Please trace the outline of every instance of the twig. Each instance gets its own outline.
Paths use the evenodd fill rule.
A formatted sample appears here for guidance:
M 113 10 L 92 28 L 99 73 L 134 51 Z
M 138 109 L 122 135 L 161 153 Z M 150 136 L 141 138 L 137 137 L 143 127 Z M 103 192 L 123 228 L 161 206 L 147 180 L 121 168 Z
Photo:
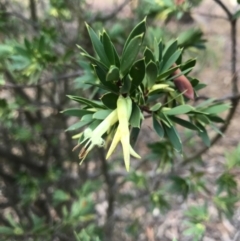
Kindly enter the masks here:
M 115 180 L 110 176 L 107 162 L 105 156 L 104 149 L 102 148 L 98 148 L 99 157 L 101 161 L 102 165 L 102 172 L 104 176 L 108 189 L 108 200 L 107 219 L 105 225 L 105 239 L 103 240 L 110 241 L 112 240 L 113 229 L 114 223 L 112 219 L 113 219 L 114 209 L 114 204 L 115 196 L 113 188 L 114 184 L 113 180 Z
M 21 164 L 33 171 L 35 171 L 42 174 L 46 173 L 47 169 L 46 166 L 39 164 L 36 162 L 30 161 L 25 159 L 24 157 L 18 156 L 5 149 L 0 147 L 0 154 L 1 158 L 8 160 L 10 162 L 14 163 L 15 165 L 19 165 Z
M 97 15 L 93 17 L 93 18 L 89 20 L 89 24 L 90 23 L 97 21 L 107 21 L 111 19 L 117 15 L 126 5 L 132 1 L 133 0 L 125 0 L 124 2 L 117 7 L 115 8 L 114 9 L 110 14 L 103 16 L 101 16 Z
M 223 102 L 228 100 L 233 101 L 231 100 L 236 100 L 240 99 L 240 94 L 236 94 L 238 95 L 228 95 L 221 97 L 223 98 L 215 99 L 213 102 L 217 103 L 215 102 Z M 207 96 L 200 96 L 195 99 L 196 101 L 199 100 L 207 100 L 211 98 Z
M 230 21 L 232 20 L 232 14 L 228 8 L 226 6 L 221 0 L 214 0 L 225 12 Z
M 230 98 L 232 107 L 229 112 L 223 125 L 220 129 L 221 133 L 225 133 L 235 113 L 240 100 L 238 87 L 238 83 L 237 66 L 236 68 L 237 62 L 237 47 L 236 49 L 237 41 L 236 42 L 237 34 L 237 20 L 232 17 L 233 16 L 226 6 L 219 0 L 214 0 L 225 12 L 228 16 L 231 28 L 231 70 L 232 82 L 231 80 L 232 87 L 232 91 L 234 98 Z M 183 164 L 186 164 L 191 161 L 200 156 L 204 153 L 210 148 L 208 147 L 204 147 L 192 156 L 189 157 L 184 160 Z M 212 146 L 223 136 L 220 134 L 216 134 L 216 135 L 211 141 L 211 146 Z
M 6 84 L 2 86 L 0 86 L 0 89 L 8 89 L 12 88 L 13 89 L 30 88 L 34 88 L 50 83 L 54 81 L 61 80 L 66 80 L 70 78 L 76 77 L 82 74 L 84 72 L 80 70 L 81 71 L 77 71 L 70 74 L 63 75 L 50 78 L 44 81 L 37 84 L 24 85 L 16 84 Z
M 195 12 L 197 11 L 193 12 L 195 11 L 191 12 L 193 14 L 207 17 L 217 19 L 215 18 L 219 19 L 228 20 L 228 18 L 224 16 L 212 14 L 200 12 Z

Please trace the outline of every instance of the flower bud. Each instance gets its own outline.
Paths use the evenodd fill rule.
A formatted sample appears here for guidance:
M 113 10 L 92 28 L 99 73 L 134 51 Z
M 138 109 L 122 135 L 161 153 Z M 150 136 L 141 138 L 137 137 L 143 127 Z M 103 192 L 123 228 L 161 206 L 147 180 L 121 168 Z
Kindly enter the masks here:
M 190 82 L 186 77 L 185 75 L 180 75 L 173 80 L 176 87 L 184 96 L 192 100 L 194 99 L 194 91 L 192 86 Z M 173 75 L 177 75 L 181 74 L 181 70 L 179 69 L 178 69 L 174 71 Z M 176 64 L 173 65 L 176 66 Z

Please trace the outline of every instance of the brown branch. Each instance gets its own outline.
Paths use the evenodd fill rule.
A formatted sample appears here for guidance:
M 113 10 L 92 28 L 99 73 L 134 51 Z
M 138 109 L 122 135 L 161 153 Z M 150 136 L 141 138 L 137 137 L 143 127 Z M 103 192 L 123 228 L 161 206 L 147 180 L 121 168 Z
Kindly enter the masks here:
M 107 197 L 108 195 L 108 200 L 107 219 L 105 225 L 105 239 L 103 240 L 110 241 L 112 240 L 113 228 L 114 224 L 113 220 L 114 208 L 114 204 L 115 196 L 113 188 L 114 185 L 113 178 L 110 176 L 108 167 L 107 162 L 105 156 L 104 149 L 102 148 L 98 148 L 99 157 L 101 161 L 102 165 L 102 172 L 104 176 L 106 184 L 107 184 L 108 190 Z
M 232 107 L 229 112 L 223 125 L 220 129 L 221 132 L 224 133 L 226 132 L 235 113 L 240 100 L 239 95 L 238 85 L 237 64 L 237 20 L 232 17 L 233 16 L 226 6 L 219 0 L 214 0 L 225 12 L 228 16 L 231 28 L 231 73 L 232 79 L 231 83 L 232 87 L 232 96 L 237 97 L 235 98 L 230 98 Z M 184 160 L 184 164 L 186 164 L 191 161 L 200 156 L 204 153 L 210 148 L 208 147 L 204 147 L 192 156 L 188 157 Z M 220 134 L 216 134 L 211 141 L 211 146 L 212 146 L 223 136 Z
M 117 7 L 115 8 L 114 9 L 110 14 L 103 16 L 99 16 L 98 14 L 91 19 L 90 19 L 89 23 L 91 23 L 97 21 L 107 21 L 115 17 L 125 6 L 131 2 L 131 0 L 125 0 L 124 2 Z
M 3 158 L 16 165 L 23 165 L 31 170 L 35 171 L 39 173 L 45 173 L 47 169 L 46 170 L 46 166 L 42 165 L 39 164 L 32 161 L 29 161 L 24 158 L 25 157 L 18 156 L 5 149 L 1 147 L 0 148 L 0 154 L 1 158 Z
M 228 18 L 224 16 L 211 14 L 202 12 L 192 11 L 194 12 L 190 12 L 193 14 L 203 16 L 210 18 L 219 19 L 228 20 Z
M 226 6 L 221 0 L 214 0 L 225 12 L 230 21 L 232 20 L 232 14 L 228 8 Z
M 80 71 L 77 71 L 70 74 L 62 75 L 55 77 L 50 78 L 43 81 L 37 84 L 26 85 L 16 84 L 6 84 L 0 87 L 0 89 L 17 89 L 30 88 L 34 88 L 50 83 L 54 81 L 61 80 L 67 80 L 67 79 L 76 77 L 82 74 L 84 72 Z

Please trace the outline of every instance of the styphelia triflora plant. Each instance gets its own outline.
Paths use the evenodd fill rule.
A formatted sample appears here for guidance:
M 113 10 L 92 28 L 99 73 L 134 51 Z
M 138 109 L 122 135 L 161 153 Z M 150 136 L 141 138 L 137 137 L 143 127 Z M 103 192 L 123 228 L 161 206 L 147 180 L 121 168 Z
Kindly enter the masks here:
M 78 45 L 82 56 L 89 60 L 95 72 L 97 79 L 89 84 L 97 87 L 104 92 L 99 101 L 76 96 L 68 95 L 70 99 L 80 103 L 80 109 L 69 109 L 64 111 L 64 114 L 81 117 L 80 121 L 69 127 L 67 131 L 79 129 L 85 126 L 85 128 L 78 134 L 74 136 L 78 139 L 78 143 L 74 149 L 81 146 L 79 156 L 81 163 L 94 146 L 104 147 L 108 146 L 105 142 L 106 139 L 111 142 L 106 158 L 110 158 L 118 143 L 121 142 L 123 151 L 123 157 L 127 171 L 129 171 L 130 165 L 130 156 L 140 158 L 133 148 L 135 142 L 138 136 L 145 113 L 152 116 L 153 128 L 160 138 L 165 138 L 169 140 L 176 151 L 182 153 L 182 145 L 180 137 L 176 128 L 176 124 L 180 125 L 190 130 L 196 131 L 206 145 L 211 145 L 208 136 L 206 126 L 212 126 L 214 130 L 219 131 L 214 123 L 223 122 L 223 120 L 217 115 L 230 107 L 228 104 L 216 103 L 213 99 L 203 102 L 197 106 L 193 106 L 194 103 L 186 104 L 197 96 L 197 91 L 206 86 L 196 79 L 189 76 L 189 75 L 196 63 L 196 59 L 190 59 L 186 62 L 182 62 L 183 48 L 178 47 L 178 40 L 169 41 L 166 45 L 156 39 L 152 39 L 152 46 L 143 46 L 143 42 L 146 31 L 146 17 L 132 30 L 127 39 L 123 48 L 121 56 L 119 56 L 107 32 L 104 30 L 97 35 L 91 27 L 86 24 L 89 36 L 95 52 L 96 56 L 91 55 Z M 180 116 L 186 115 L 187 119 Z

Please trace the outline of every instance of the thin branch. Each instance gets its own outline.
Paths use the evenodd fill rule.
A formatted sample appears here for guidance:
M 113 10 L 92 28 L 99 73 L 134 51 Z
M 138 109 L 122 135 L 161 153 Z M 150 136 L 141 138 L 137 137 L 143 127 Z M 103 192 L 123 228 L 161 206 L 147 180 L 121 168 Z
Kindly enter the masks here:
M 106 241 L 110 241 L 112 240 L 113 228 L 114 223 L 112 219 L 113 218 L 114 210 L 114 204 L 115 196 L 113 188 L 114 184 L 113 180 L 110 175 L 109 172 L 109 170 L 105 156 L 104 149 L 102 148 L 98 148 L 99 158 L 101 160 L 102 166 L 102 172 L 104 176 L 108 189 L 108 194 L 107 192 L 108 197 L 108 201 L 107 218 L 105 225 L 105 239 Z
M 70 74 L 62 75 L 50 78 L 43 81 L 37 84 L 26 85 L 16 84 L 6 84 L 0 87 L 0 89 L 17 89 L 30 88 L 34 88 L 53 82 L 59 80 L 68 80 L 66 79 L 77 77 L 83 73 L 83 71 L 79 70 L 81 71 L 77 71 Z
M 228 8 L 226 6 L 221 0 L 214 0 L 225 12 L 230 21 L 232 20 L 232 14 Z
M 0 147 L 0 154 L 1 158 L 3 158 L 16 165 L 20 165 L 21 164 L 25 166 L 31 170 L 35 171 L 39 173 L 45 173 L 46 171 L 46 166 L 38 164 L 38 163 L 31 161 L 26 160 L 24 157 L 18 156 L 5 149 Z
M 231 27 L 231 73 L 232 79 L 231 83 L 232 87 L 232 96 L 236 97 L 235 98 L 231 98 L 231 103 L 232 107 L 229 112 L 223 125 L 220 129 L 221 133 L 225 133 L 228 128 L 233 117 L 235 113 L 240 100 L 239 95 L 238 84 L 237 63 L 237 20 L 232 18 L 232 14 L 231 13 L 223 3 L 219 0 L 213 0 L 223 9 L 227 15 L 228 16 Z M 209 148 L 210 147 L 204 147 L 192 156 L 189 157 L 184 160 L 183 164 L 186 164 L 205 153 Z M 211 146 L 212 146 L 223 136 L 220 134 L 216 134 L 216 135 L 211 141 Z
M 202 12 L 192 11 L 194 12 L 190 12 L 193 14 L 203 16 L 210 18 L 219 19 L 228 20 L 228 18 L 224 16 L 212 14 Z
M 6 11 L 2 11 L 3 14 L 4 12 L 4 14 L 9 16 L 13 16 L 21 20 L 27 24 L 30 25 L 35 29 L 39 27 L 38 23 L 34 22 L 31 20 L 16 12 L 12 11 L 13 12 Z
M 128 4 L 133 0 L 125 0 L 124 2 L 117 7 L 115 8 L 114 9 L 112 12 L 107 15 L 103 16 L 99 16 L 98 14 L 91 19 L 90 19 L 89 23 L 91 23 L 97 21 L 107 21 L 113 18 Z

